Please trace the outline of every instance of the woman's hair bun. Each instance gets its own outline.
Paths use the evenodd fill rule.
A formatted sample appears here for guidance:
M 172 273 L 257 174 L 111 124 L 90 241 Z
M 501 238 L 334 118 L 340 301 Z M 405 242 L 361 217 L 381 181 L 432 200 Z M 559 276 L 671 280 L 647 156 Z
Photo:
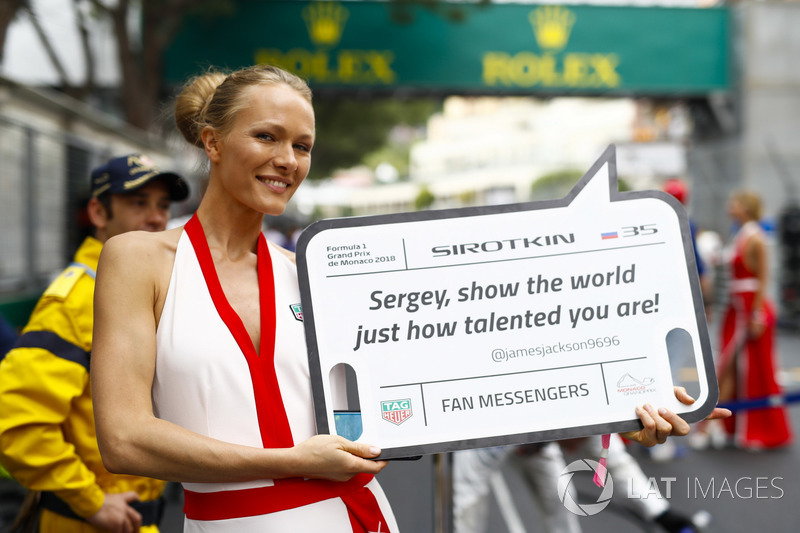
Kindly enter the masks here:
M 178 129 L 187 141 L 194 146 L 203 147 L 201 133 L 207 124 L 205 115 L 209 105 L 219 85 L 226 79 L 228 75 L 218 72 L 210 72 L 190 79 L 183 88 L 176 99 L 175 108 L 175 121 Z

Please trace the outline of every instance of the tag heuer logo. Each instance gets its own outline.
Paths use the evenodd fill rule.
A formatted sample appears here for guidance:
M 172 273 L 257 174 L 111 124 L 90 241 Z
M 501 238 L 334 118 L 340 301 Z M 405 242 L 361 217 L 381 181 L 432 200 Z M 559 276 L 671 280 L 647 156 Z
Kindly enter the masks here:
M 411 399 L 402 399 L 400 400 L 382 401 L 381 406 L 382 418 L 396 425 L 399 425 L 412 416 Z
M 290 307 L 294 315 L 295 319 L 299 321 L 303 321 L 303 315 L 302 308 L 301 304 L 291 304 Z

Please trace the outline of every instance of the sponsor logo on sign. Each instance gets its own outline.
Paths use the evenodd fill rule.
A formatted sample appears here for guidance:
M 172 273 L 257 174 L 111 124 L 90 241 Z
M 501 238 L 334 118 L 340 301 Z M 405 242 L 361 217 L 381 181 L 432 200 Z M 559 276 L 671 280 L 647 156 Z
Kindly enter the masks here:
M 486 86 L 523 87 L 579 87 L 608 88 L 617 87 L 622 84 L 621 76 L 617 69 L 620 63 L 619 55 L 576 50 L 566 51 L 577 19 L 575 12 L 564 6 L 541 6 L 529 12 L 528 20 L 532 28 L 540 53 L 524 50 L 513 54 L 506 51 L 487 51 L 483 56 L 483 79 Z
M 644 377 L 640 379 L 633 376 L 629 373 L 626 373 L 621 376 L 617 382 L 617 392 L 626 396 L 642 394 L 649 392 L 654 392 L 655 390 L 652 386 L 654 382 L 654 378 L 650 377 Z
M 412 408 L 410 399 L 398 399 L 400 400 L 381 401 L 381 411 L 383 419 L 396 425 L 399 425 L 412 416 Z
M 302 10 L 302 15 L 306 23 L 310 39 L 316 46 L 336 46 L 340 41 L 343 31 L 345 23 L 349 16 L 349 11 L 341 4 L 337 2 L 321 2 L 310 4 Z
M 568 43 L 571 31 L 576 19 L 574 13 L 568 8 L 561 6 L 543 6 L 534 10 L 529 13 L 529 20 L 533 28 L 536 40 L 541 48 L 547 50 L 562 50 Z
M 303 313 L 301 304 L 291 304 L 290 307 L 296 320 L 303 322 Z
M 291 71 L 312 82 L 344 84 L 390 85 L 396 81 L 397 75 L 394 69 L 395 52 L 391 50 L 338 49 L 351 13 L 341 2 L 311 2 L 301 11 L 308 33 L 311 49 L 293 47 L 288 50 L 272 48 L 262 48 L 255 51 L 256 63 L 277 65 Z

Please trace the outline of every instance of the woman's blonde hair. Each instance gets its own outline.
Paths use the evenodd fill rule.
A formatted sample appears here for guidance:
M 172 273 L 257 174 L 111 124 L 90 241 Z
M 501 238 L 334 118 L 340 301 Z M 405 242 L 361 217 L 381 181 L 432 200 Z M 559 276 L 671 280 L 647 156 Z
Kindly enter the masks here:
M 312 94 L 306 82 L 297 76 L 278 67 L 267 65 L 259 65 L 238 70 L 228 74 L 214 71 L 192 78 L 186 83 L 176 99 L 175 106 L 175 121 L 178 129 L 190 144 L 202 148 L 203 144 L 201 134 L 204 128 L 209 126 L 218 131 L 224 137 L 231 128 L 235 116 L 246 104 L 241 97 L 244 91 L 251 86 L 284 84 L 292 88 L 311 104 Z
M 732 199 L 738 202 L 749 218 L 751 220 L 760 220 L 762 216 L 762 203 L 760 195 L 753 191 L 747 190 L 737 190 L 732 195 Z

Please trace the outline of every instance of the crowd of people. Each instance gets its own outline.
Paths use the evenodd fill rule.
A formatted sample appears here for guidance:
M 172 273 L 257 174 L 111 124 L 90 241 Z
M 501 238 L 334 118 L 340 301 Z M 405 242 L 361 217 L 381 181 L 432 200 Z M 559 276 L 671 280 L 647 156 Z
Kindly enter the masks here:
M 183 484 L 185 532 L 246 532 L 255 531 L 398 532 L 398 522 L 375 476 L 386 466 L 377 447 L 316 432 L 303 325 L 290 310 L 300 299 L 294 253 L 264 237 L 265 217 L 279 216 L 308 173 L 316 135 L 311 91 L 303 80 L 277 67 L 258 66 L 227 73 L 213 71 L 189 80 L 175 101 L 175 121 L 184 138 L 205 158 L 209 185 L 194 215 L 184 225 L 167 229 L 170 204 L 188 197 L 187 181 L 175 173 L 161 171 L 143 154 L 117 156 L 93 171 L 87 212 L 96 231 L 80 246 L 73 260 L 44 292 L 28 322 L 0 364 L 0 463 L 29 493 L 29 501 L 19 518 L 44 532 L 155 531 L 163 509 L 162 493 L 167 480 Z M 719 374 L 725 400 L 775 392 L 774 312 L 766 296 L 766 250 L 751 195 L 733 196 L 729 213 L 740 225 L 731 260 L 735 277 L 724 322 Z M 542 527 L 548 531 L 579 531 L 576 520 L 553 505 L 554 474 L 563 468 L 562 444 L 456 452 L 454 509 L 458 533 L 485 528 L 486 479 L 509 457 L 515 457 L 546 504 Z M 622 441 L 652 446 L 690 432 L 689 424 L 669 410 L 646 405 L 635 409 L 642 428 L 612 438 L 608 466 L 621 476 L 639 479 L 643 475 Z M 777 408 L 725 419 L 731 413 L 715 408 L 708 423 L 720 422 L 737 435 L 737 445 L 767 447 L 786 445 L 792 436 L 783 409 Z M 681 517 L 661 499 L 658 508 L 642 509 L 642 514 L 671 531 L 670 521 Z M 589 437 L 577 443 L 594 456 L 601 454 L 600 437 Z M 694 401 L 678 387 L 675 396 L 686 405 Z

